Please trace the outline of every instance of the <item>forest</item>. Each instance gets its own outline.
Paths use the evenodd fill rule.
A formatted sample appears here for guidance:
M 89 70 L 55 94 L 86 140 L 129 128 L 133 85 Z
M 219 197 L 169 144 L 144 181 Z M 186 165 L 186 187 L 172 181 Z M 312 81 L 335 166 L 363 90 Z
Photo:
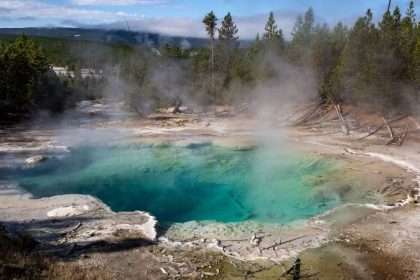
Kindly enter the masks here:
M 130 109 L 145 115 L 158 107 L 180 102 L 204 105 L 216 104 L 237 104 L 258 99 L 258 91 L 253 90 L 262 85 L 273 85 L 272 88 L 281 87 L 275 83 L 290 65 L 295 68 L 293 80 L 305 82 L 309 72 L 312 78 L 319 102 L 335 102 L 351 104 L 386 113 L 404 111 L 415 113 L 420 100 L 420 23 L 417 19 L 414 2 L 410 1 L 409 7 L 388 9 L 376 23 L 370 9 L 350 27 L 338 22 L 335 26 L 318 23 L 313 9 L 309 8 L 305 13 L 297 18 L 291 35 L 287 37 L 277 23 L 273 12 L 269 14 L 266 25 L 261 27 L 264 31 L 251 42 L 244 43 L 238 36 L 238 29 L 233 16 L 229 13 L 220 19 L 212 11 L 203 18 L 202 23 L 208 35 L 208 48 L 190 48 L 177 45 L 165 44 L 156 48 L 127 44 L 102 44 L 93 42 L 21 36 L 17 37 L 9 36 L 0 37 L 0 115 L 3 120 L 18 120 L 45 110 L 56 114 L 74 106 L 78 100 L 100 98 L 122 98 Z M 103 77 L 99 79 L 82 78 L 79 71 L 84 67 L 103 70 Z M 73 77 L 56 76 L 51 69 L 52 65 L 67 67 L 76 73 Z

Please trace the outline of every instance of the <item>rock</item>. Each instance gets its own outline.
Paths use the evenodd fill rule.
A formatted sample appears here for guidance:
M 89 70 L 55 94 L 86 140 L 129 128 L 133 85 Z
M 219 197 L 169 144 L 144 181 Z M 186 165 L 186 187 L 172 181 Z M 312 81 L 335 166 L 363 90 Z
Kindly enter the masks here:
M 87 107 L 92 105 L 93 103 L 92 101 L 88 100 L 83 100 L 79 102 L 77 106 L 80 107 Z
M 47 157 L 42 155 L 38 155 L 36 156 L 30 157 L 25 160 L 25 163 L 28 165 L 34 165 L 47 160 L 49 158 Z
M 178 108 L 179 112 L 184 113 L 191 113 L 194 111 L 190 110 L 190 108 L 186 106 L 182 106 Z
M 87 205 L 78 205 L 80 206 L 75 206 L 61 207 L 51 210 L 48 213 L 47 211 L 47 215 L 49 218 L 56 217 L 68 217 L 80 215 L 90 210 L 89 206 Z
M 262 239 L 261 237 L 257 237 L 255 233 L 254 233 L 251 238 L 250 240 L 250 244 L 254 246 L 258 246 L 261 243 Z

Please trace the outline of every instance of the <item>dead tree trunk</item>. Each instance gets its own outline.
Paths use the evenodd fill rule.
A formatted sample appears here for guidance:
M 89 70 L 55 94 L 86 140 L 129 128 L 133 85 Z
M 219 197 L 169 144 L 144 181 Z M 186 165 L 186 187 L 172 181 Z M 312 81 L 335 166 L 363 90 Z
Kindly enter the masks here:
M 300 258 L 297 258 L 294 263 L 292 267 L 281 276 L 290 275 L 290 273 L 293 277 L 293 280 L 300 280 L 301 278 L 301 262 Z
M 347 123 L 342 114 L 341 110 L 341 106 L 334 103 L 334 106 L 340 121 L 341 121 L 341 126 L 342 130 L 345 135 L 349 135 L 350 131 Z
M 383 119 L 384 123 L 387 128 L 391 140 L 395 138 L 395 136 L 392 128 L 389 124 L 385 117 L 383 117 Z
M 177 99 L 175 103 L 175 106 L 173 112 L 175 114 L 181 113 L 180 107 L 182 106 L 182 101 L 179 99 Z

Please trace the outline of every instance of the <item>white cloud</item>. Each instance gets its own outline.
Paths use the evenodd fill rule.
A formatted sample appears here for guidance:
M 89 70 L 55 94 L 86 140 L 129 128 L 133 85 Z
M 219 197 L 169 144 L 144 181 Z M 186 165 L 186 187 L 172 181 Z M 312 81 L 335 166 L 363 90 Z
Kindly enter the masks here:
M 35 0 L 0 0 L 0 17 L 4 16 L 10 19 L 18 19 L 28 17 L 32 17 L 44 22 L 47 21 L 53 23 L 68 20 L 76 20 L 81 23 L 90 24 L 108 23 L 120 20 L 123 20 L 141 18 L 136 15 L 123 12 L 118 12 L 104 11 L 96 9 L 84 9 L 72 6 L 55 5 Z
M 141 5 L 160 4 L 167 3 L 167 1 L 165 0 L 73 0 L 70 2 L 76 5 L 113 5 L 117 6 L 130 5 L 140 4 Z
M 120 11 L 106 11 L 95 8 L 85 8 L 81 6 L 50 4 L 37 0 L 0 0 L 0 23 L 12 27 L 14 22 L 16 23 L 23 19 L 33 19 L 30 24 L 32 25 L 37 22 L 45 25 L 85 27 L 92 26 L 108 28 L 127 28 L 127 21 L 131 30 L 154 32 L 169 35 L 196 37 L 207 37 L 200 18 L 184 17 L 172 17 L 152 18 Z M 239 36 L 243 39 L 249 38 L 250 39 L 254 38 L 258 32 L 262 33 L 268 14 L 262 14 L 258 15 L 245 17 L 233 17 L 239 29 Z M 277 12 L 275 14 L 278 25 L 287 35 L 291 31 L 296 15 L 294 12 Z M 145 3 L 152 3 L 162 2 L 159 0 L 119 0 L 118 2 L 126 2 L 133 1 Z M 117 0 L 72 0 L 82 2 L 117 2 Z

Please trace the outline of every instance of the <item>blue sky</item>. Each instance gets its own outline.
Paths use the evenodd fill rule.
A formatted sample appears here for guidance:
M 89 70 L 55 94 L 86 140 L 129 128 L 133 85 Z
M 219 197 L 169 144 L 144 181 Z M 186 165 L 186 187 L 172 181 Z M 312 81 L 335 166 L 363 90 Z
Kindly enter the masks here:
M 314 7 L 319 22 L 325 22 L 333 24 L 339 21 L 351 24 L 357 16 L 362 15 L 368 8 L 372 8 L 376 15 L 382 14 L 386 8 L 387 0 L 249 0 L 98 0 L 0 0 L 0 27 L 56 26 L 87 26 L 91 25 L 110 26 L 124 26 L 127 21 L 131 29 L 140 29 L 150 31 L 180 35 L 205 36 L 200 20 L 207 11 L 213 10 L 220 18 L 230 10 L 239 27 L 241 36 L 251 38 L 263 29 L 264 23 L 269 11 L 275 11 L 277 21 L 286 34 L 290 32 L 297 15 L 303 12 L 309 7 Z M 393 0 L 393 5 L 399 5 L 404 11 L 410 0 Z M 416 7 L 420 16 L 420 0 L 415 0 Z

